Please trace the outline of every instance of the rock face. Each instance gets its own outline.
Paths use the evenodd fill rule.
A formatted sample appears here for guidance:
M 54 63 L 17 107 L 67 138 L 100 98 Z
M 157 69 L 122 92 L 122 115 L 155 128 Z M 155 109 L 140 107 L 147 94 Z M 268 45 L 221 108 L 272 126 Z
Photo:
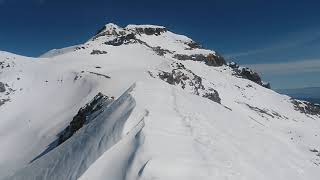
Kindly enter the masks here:
M 199 49 L 197 48 L 202 48 L 202 46 L 196 42 L 194 41 L 189 42 L 186 43 L 184 43 L 190 47 L 186 50 Z
M 258 84 L 262 84 L 261 78 L 260 77 L 258 73 L 251 70 L 252 69 L 246 68 L 242 68 L 240 72 L 240 76 L 241 76 L 254 82 Z
M 121 30 L 120 29 L 117 25 L 110 23 L 104 26 L 99 30 L 98 30 L 96 35 L 93 37 L 93 41 L 94 40 L 100 37 L 105 36 L 118 36 L 125 35 L 125 31 Z
M 170 54 L 174 53 L 166 49 L 163 49 L 159 46 L 156 47 L 151 47 L 152 49 L 156 54 L 160 56 L 164 56 L 164 55 L 169 53 Z
M 142 34 L 151 35 L 155 35 L 157 36 L 161 34 L 162 33 L 167 31 L 167 29 L 163 27 L 136 27 L 135 29 L 137 33 Z
M 7 102 L 8 101 L 10 100 L 8 99 L 0 99 L 0 106 L 1 106 Z
M 305 101 L 295 100 L 297 99 L 292 99 L 291 102 L 293 103 L 295 110 L 300 111 L 302 113 L 309 115 L 315 115 L 320 116 L 320 105 L 318 104 L 313 103 Z
M 209 99 L 220 104 L 221 103 L 221 99 L 219 96 L 218 91 L 214 90 L 213 88 L 207 87 L 204 86 L 202 81 L 203 81 L 201 77 L 197 75 L 190 70 L 186 68 L 183 64 L 179 63 L 174 63 L 172 64 L 173 70 L 170 72 L 160 71 L 157 75 L 160 79 L 168 83 L 169 84 L 179 86 L 183 89 L 187 89 L 191 91 L 193 95 L 194 94 Z M 154 77 L 153 74 L 152 77 Z
M 225 61 L 223 57 L 219 55 L 215 54 L 210 54 L 206 55 L 200 54 L 187 55 L 183 54 L 176 54 L 172 57 L 179 60 L 187 60 L 200 61 L 204 62 L 209 66 L 221 66 L 225 64 Z
M 131 34 L 123 35 L 119 36 L 112 40 L 105 42 L 106 45 L 119 46 L 125 44 L 129 44 L 130 42 L 134 42 L 135 38 L 136 39 L 134 34 L 133 33 L 129 33 Z
M 163 27 L 164 26 L 150 25 L 128 25 L 124 30 L 133 32 L 140 35 L 142 34 L 149 35 L 155 35 L 157 36 L 163 33 L 167 32 L 167 28 Z
M 233 69 L 235 75 L 249 80 L 254 82 L 266 88 L 271 89 L 271 87 L 270 83 L 266 82 L 263 82 L 259 74 L 251 69 L 247 67 L 240 67 L 237 63 L 233 62 L 230 62 L 226 64 Z
M 0 83 L 0 93 L 2 93 L 6 91 L 5 84 L 1 82 Z
M 94 55 L 107 54 L 107 51 L 94 50 L 89 54 Z
M 106 96 L 101 93 L 98 93 L 93 99 L 93 100 L 80 109 L 76 115 L 75 115 L 67 128 L 63 131 L 59 137 L 58 141 L 58 145 L 62 144 L 64 142 L 68 139 L 77 131 L 90 121 L 100 113 L 99 111 L 102 107 L 107 105 L 111 103 L 113 99 Z
M 210 92 L 206 93 L 202 96 L 209 99 L 220 104 L 221 104 L 221 98 L 219 96 L 218 90 L 217 92 L 216 90 L 212 89 L 212 92 Z
M 184 89 L 187 87 L 185 86 L 191 86 L 192 89 L 194 94 L 199 95 L 199 90 L 203 90 L 205 89 L 203 85 L 202 84 L 202 78 L 193 73 L 192 71 L 185 68 L 181 63 L 173 64 L 175 67 L 171 72 L 167 72 L 163 71 L 159 72 L 158 77 L 168 83 L 172 85 L 177 85 Z

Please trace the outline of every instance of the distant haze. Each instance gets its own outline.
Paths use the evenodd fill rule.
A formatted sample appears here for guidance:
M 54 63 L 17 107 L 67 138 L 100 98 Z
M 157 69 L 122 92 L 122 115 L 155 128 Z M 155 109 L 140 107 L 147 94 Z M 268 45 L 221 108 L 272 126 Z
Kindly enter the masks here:
M 277 92 L 288 95 L 295 98 L 309 101 L 311 102 L 320 103 L 320 87 L 307 87 L 309 88 L 304 88 L 286 89 L 280 89 L 276 90 Z

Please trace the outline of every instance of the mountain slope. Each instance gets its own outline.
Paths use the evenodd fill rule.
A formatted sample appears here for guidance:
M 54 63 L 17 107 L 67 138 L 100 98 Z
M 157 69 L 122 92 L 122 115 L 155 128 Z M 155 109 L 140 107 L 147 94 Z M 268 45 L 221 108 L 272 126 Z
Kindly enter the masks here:
M 114 24 L 107 24 L 92 38 L 82 45 L 61 50 L 51 51 L 48 56 L 37 58 L 28 58 L 4 52 L 0 53 L 2 66 L 0 79 L 6 90 L 0 93 L 1 102 L 0 109 L 1 118 L 0 127 L 0 178 L 18 179 L 25 174 L 31 174 L 37 164 L 51 158 L 53 162 L 62 162 L 61 167 L 72 168 L 70 164 L 63 163 L 65 154 L 58 155 L 59 150 L 77 141 L 82 137 L 81 133 L 91 126 L 103 127 L 104 117 L 99 114 L 95 116 L 101 121 L 90 121 L 78 130 L 67 140 L 44 155 L 39 157 L 61 134 L 75 118 L 78 110 L 93 98 L 98 92 L 117 99 L 127 88 L 136 83 L 130 94 L 136 105 L 122 129 L 118 131 L 121 135 L 115 145 L 98 153 L 82 171 L 74 171 L 73 177 L 83 179 L 103 179 L 107 177 L 118 179 L 292 179 L 319 179 L 320 123 L 320 111 L 316 105 L 294 100 L 288 96 L 281 95 L 267 88 L 257 73 L 232 63 L 228 63 L 215 51 L 205 49 L 188 37 L 176 34 L 161 26 L 147 25 L 132 25 L 122 28 Z M 86 158 L 86 151 L 78 148 L 73 151 Z M 61 171 L 52 170 L 50 174 L 60 178 Z M 140 120 L 144 118 L 145 126 L 137 131 Z M 39 178 L 44 179 L 46 172 L 39 172 Z M 89 137 L 97 140 L 93 133 L 87 133 Z M 107 128 L 101 128 L 101 132 L 110 133 Z M 90 147 L 88 142 L 84 140 L 85 149 Z M 140 139 L 134 138 L 137 132 Z M 125 107 L 122 112 L 130 110 Z M 46 179 L 54 179 L 52 175 Z

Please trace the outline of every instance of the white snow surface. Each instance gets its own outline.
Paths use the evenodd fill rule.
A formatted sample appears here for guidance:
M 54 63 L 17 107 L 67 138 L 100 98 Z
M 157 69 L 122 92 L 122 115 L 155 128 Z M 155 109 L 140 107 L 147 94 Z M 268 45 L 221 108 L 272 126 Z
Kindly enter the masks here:
M 0 61 L 4 67 L 0 69 L 0 82 L 7 84 L 5 93 L 0 93 L 0 99 L 9 99 L 0 106 L 0 179 L 71 179 L 92 180 L 113 179 L 142 180 L 157 179 L 192 180 L 197 179 L 210 180 L 215 179 L 242 180 L 318 180 L 320 176 L 320 155 L 309 150 L 320 150 L 320 117 L 315 115 L 307 115 L 295 110 L 290 98 L 265 88 L 251 81 L 233 76 L 231 68 L 225 66 L 217 67 L 207 66 L 204 62 L 188 61 L 180 61 L 173 58 L 173 54 L 208 54 L 214 51 L 199 48 L 187 49 L 186 43 L 192 41 L 190 38 L 169 31 L 156 35 L 137 35 L 136 37 L 152 47 L 158 46 L 173 52 L 160 56 L 144 44 L 132 43 L 115 46 L 103 44 L 108 40 L 115 39 L 115 35 L 107 35 L 92 39 L 79 46 L 84 47 L 42 58 L 31 58 L 0 51 Z M 85 126 L 67 141 L 42 157 L 31 163 L 33 159 L 43 152 L 56 137 L 70 122 L 77 111 L 93 98 L 98 92 L 121 99 L 120 95 L 134 83 L 137 85 L 129 92 L 125 93 L 128 101 Z M 159 71 L 172 71 L 172 63 L 181 63 L 195 74 L 202 78 L 203 86 L 217 90 L 221 99 L 221 104 L 212 101 L 197 95 L 188 88 L 183 89 L 179 86 L 171 85 L 154 76 Z M 109 133 L 117 136 L 106 141 L 107 146 L 97 146 L 98 139 Z M 111 129 L 110 121 L 117 123 L 124 123 L 122 128 Z M 91 55 L 92 50 L 106 51 L 107 54 Z M 116 27 L 119 31 L 132 32 L 109 23 L 108 27 Z M 122 117 L 124 113 L 129 117 L 125 122 Z M 109 75 L 110 79 L 97 74 Z M 154 27 L 146 24 L 142 27 Z

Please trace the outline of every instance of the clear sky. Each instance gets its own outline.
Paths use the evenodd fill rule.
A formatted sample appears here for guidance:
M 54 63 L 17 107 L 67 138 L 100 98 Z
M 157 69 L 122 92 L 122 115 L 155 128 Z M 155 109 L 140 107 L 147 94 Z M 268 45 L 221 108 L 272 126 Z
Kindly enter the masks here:
M 199 42 L 208 48 L 215 50 L 241 64 L 247 65 L 256 69 L 263 75 L 263 79 L 270 81 L 273 88 L 287 88 L 320 86 L 320 1 L 270 0 L 162 0 L 155 1 L 145 0 L 49 0 L 0 0 L 0 50 L 7 51 L 28 56 L 37 56 L 53 48 L 60 48 L 81 43 L 90 38 L 103 25 L 109 22 L 124 26 L 128 24 L 153 24 L 162 25 L 177 33 L 184 34 Z

